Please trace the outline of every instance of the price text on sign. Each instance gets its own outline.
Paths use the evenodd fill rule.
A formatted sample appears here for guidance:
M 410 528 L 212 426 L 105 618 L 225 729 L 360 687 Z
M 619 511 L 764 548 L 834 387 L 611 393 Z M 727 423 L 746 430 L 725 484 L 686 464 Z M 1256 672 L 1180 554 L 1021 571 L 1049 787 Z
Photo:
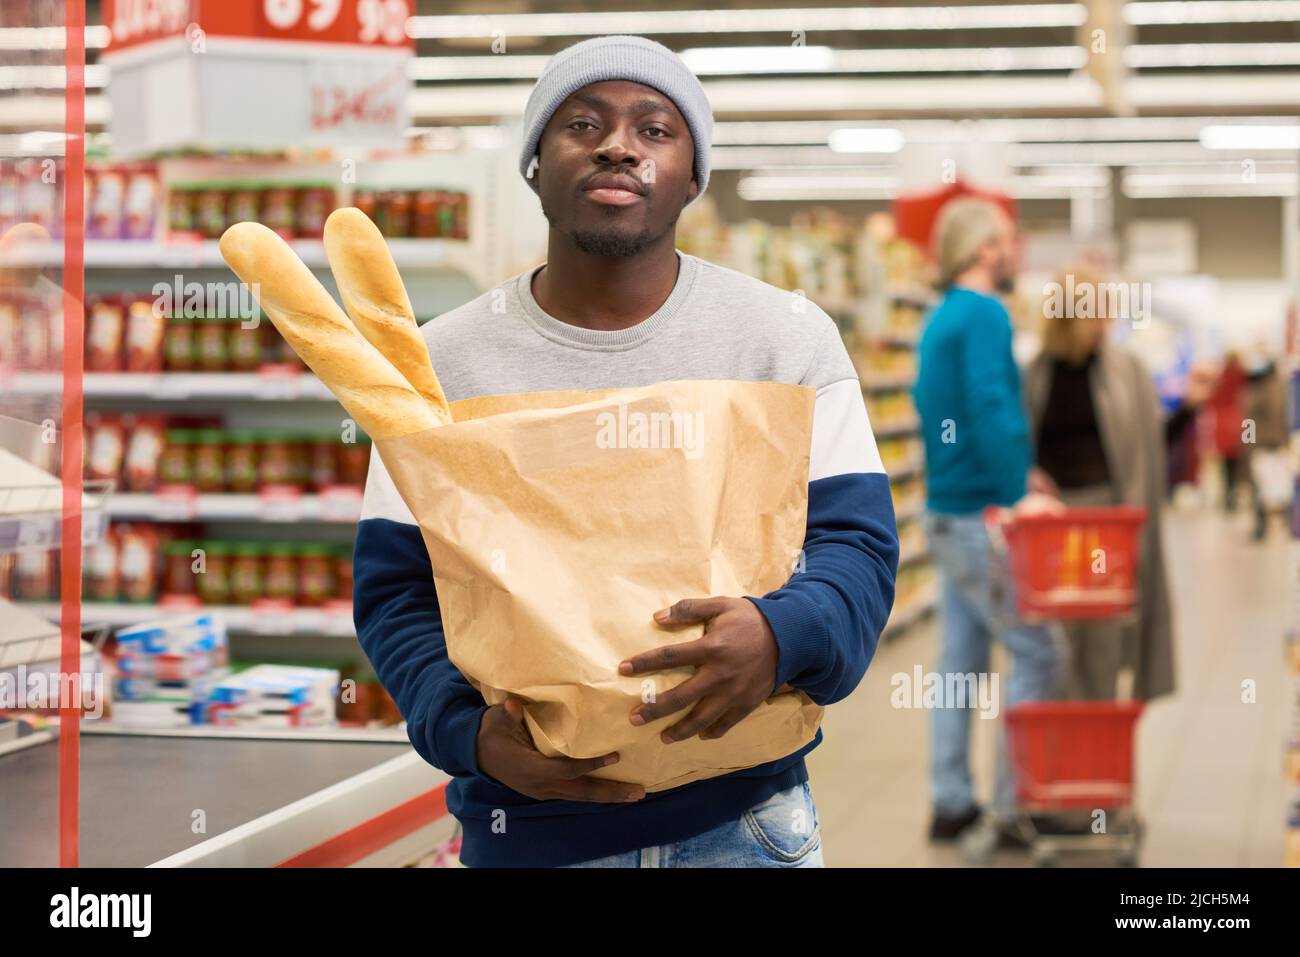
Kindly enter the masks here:
M 296 489 L 285 486 L 265 486 L 259 494 L 260 515 L 261 521 L 274 522 L 296 522 L 302 519 L 302 504 L 301 493 Z
M 374 48 L 413 49 L 413 41 L 406 35 L 406 24 L 411 14 L 411 0 L 105 0 L 104 21 L 111 29 L 110 52 L 154 40 L 186 35 L 191 25 L 201 29 L 206 37 L 234 37 L 365 45 Z
M 195 488 L 188 486 L 164 486 L 158 489 L 153 506 L 154 516 L 163 521 L 189 521 L 197 517 L 198 509 L 198 498 Z
M 362 506 L 362 495 L 360 489 L 345 487 L 324 489 L 319 498 L 321 519 L 327 521 L 350 522 L 359 520 Z
M 261 0 L 262 35 L 307 40 L 357 43 L 380 46 L 407 46 L 406 23 L 411 13 L 409 0 Z
M 110 28 L 111 47 L 117 49 L 145 41 L 183 34 L 187 26 L 195 20 L 194 3 L 190 0 L 105 0 L 103 15 L 105 24 Z
M 407 87 L 405 66 L 359 63 L 348 66 L 325 63 L 314 69 L 310 79 L 311 125 L 313 130 L 349 130 L 360 133 L 370 128 L 384 129 L 396 123 Z
M 17 550 L 45 550 L 53 547 L 58 531 L 57 518 L 41 518 L 22 520 L 20 523 L 17 544 Z

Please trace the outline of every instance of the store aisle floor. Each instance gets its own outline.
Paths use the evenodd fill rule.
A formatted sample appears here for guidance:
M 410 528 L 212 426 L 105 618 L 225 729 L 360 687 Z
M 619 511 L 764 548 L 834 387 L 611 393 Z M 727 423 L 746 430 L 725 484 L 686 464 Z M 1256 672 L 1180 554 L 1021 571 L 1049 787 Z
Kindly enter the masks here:
M 1155 702 L 1144 715 L 1138 730 L 1139 806 L 1147 827 L 1141 862 L 1147 866 L 1276 866 L 1281 864 L 1286 801 L 1282 772 L 1287 709 L 1282 640 L 1292 593 L 1290 540 L 1277 524 L 1267 545 L 1249 543 L 1244 519 L 1197 511 L 1172 511 L 1167 517 L 1166 544 L 1178 632 L 1178 693 Z M 890 704 L 892 675 L 934 667 L 938 649 L 937 619 L 933 619 L 881 647 L 863 683 L 853 696 L 827 711 L 825 743 L 809 757 L 811 781 L 822 825 L 827 866 L 960 866 L 964 862 L 955 847 L 933 847 L 925 840 L 929 817 L 929 711 L 893 708 Z M 973 718 L 976 786 L 981 797 L 990 792 L 996 721 Z M 1009 866 L 1028 864 L 1027 854 L 1001 853 L 994 864 Z M 1245 682 L 1254 682 L 1254 704 L 1243 701 L 1251 688 Z M 1064 863 L 1089 863 L 1080 856 Z

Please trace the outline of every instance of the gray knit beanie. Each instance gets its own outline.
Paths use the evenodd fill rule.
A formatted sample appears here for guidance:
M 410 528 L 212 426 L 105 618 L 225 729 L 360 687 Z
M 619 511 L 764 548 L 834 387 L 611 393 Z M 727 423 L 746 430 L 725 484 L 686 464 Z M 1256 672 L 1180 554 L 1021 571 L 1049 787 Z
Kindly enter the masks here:
M 608 80 L 633 81 L 656 89 L 674 103 L 686 121 L 694 143 L 694 169 L 698 187 L 696 198 L 704 192 L 709 178 L 713 120 L 712 110 L 700 81 L 676 53 L 658 42 L 640 36 L 616 35 L 583 40 L 557 53 L 549 60 L 530 95 L 524 113 L 524 133 L 519 169 L 535 192 L 538 187 L 532 172 L 543 130 L 561 103 L 584 86 Z

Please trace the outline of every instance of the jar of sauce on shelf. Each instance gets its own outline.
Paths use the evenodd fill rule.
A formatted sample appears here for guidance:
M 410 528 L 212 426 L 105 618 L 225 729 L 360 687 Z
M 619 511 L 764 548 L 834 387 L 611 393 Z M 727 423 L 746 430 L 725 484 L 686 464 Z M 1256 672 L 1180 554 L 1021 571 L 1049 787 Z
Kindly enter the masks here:
M 256 543 L 238 543 L 233 548 L 230 565 L 230 586 L 231 600 L 234 604 L 247 605 L 262 598 L 265 593 L 265 585 L 263 547 Z
M 465 193 L 456 193 L 453 201 L 454 209 L 454 224 L 452 237 L 458 239 L 467 239 L 469 231 L 469 196 Z
M 246 327 L 243 319 L 237 317 L 227 320 L 226 340 L 227 364 L 232 371 L 253 372 L 259 368 L 262 362 L 263 340 L 261 329 L 262 322 Z
M 290 479 L 290 484 L 300 489 L 305 489 L 310 485 L 312 468 L 311 453 L 311 444 L 314 440 L 314 436 L 308 435 L 289 435 Z
M 262 194 L 261 222 L 286 240 L 293 238 L 295 233 L 295 191 L 292 187 L 284 185 L 266 185 Z
M 338 457 L 339 442 L 331 432 L 323 436 L 313 436 L 310 442 L 310 484 L 314 489 L 319 490 L 339 484 Z
M 197 594 L 196 575 L 193 568 L 193 550 L 199 547 L 199 542 L 192 540 L 183 539 L 168 541 L 164 547 L 163 594 L 169 596 L 188 596 Z
M 386 205 L 388 210 L 388 232 L 384 233 L 387 238 L 405 238 L 411 235 L 412 198 L 410 193 L 404 190 L 394 190 L 387 193 Z
M 167 226 L 170 233 L 177 234 L 196 232 L 196 208 L 197 192 L 192 184 L 176 183 L 168 189 Z
M 303 606 L 310 607 L 320 606 L 333 596 L 335 587 L 333 558 L 330 546 L 321 544 L 303 544 L 298 547 L 298 603 Z
M 202 372 L 218 372 L 226 370 L 228 362 L 227 340 L 229 323 L 226 319 L 215 316 L 203 316 L 196 319 L 195 346 L 196 367 Z
M 203 429 L 194 433 L 193 454 L 193 483 L 199 492 L 215 493 L 223 491 L 225 486 L 225 474 L 223 458 L 224 446 L 224 435 L 219 429 Z
M 368 437 L 357 435 L 354 442 L 340 443 L 337 448 L 339 482 L 344 485 L 361 487 L 365 485 L 371 454 L 371 444 Z
M 182 315 L 173 315 L 166 319 L 163 343 L 163 354 L 165 367 L 169 371 L 191 371 L 195 364 L 195 331 L 193 319 Z
M 224 460 L 225 486 L 230 493 L 249 494 L 256 492 L 258 485 L 258 456 L 257 452 L 259 437 L 257 433 L 245 430 L 241 430 L 228 433 Z
M 299 188 L 295 234 L 301 238 L 318 239 L 322 238 L 325 219 L 334 207 L 334 191 L 328 184 L 314 183 Z
M 438 228 L 437 235 L 449 238 L 454 237 L 456 232 L 456 216 L 455 207 L 457 194 L 449 191 L 439 191 L 438 196 L 437 208 L 438 218 Z
M 194 431 L 187 429 L 167 429 L 164 436 L 165 442 L 159 461 L 158 476 L 161 485 L 194 485 L 194 464 L 193 453 Z
M 294 467 L 292 445 L 292 437 L 283 433 L 267 433 L 262 436 L 258 452 L 258 481 L 260 486 L 289 486 L 293 484 Z
M 419 238 L 433 238 L 441 235 L 439 218 L 441 193 L 430 189 L 417 191 L 414 200 L 412 235 Z
M 353 200 L 353 205 L 373 221 L 375 220 L 377 203 L 376 195 L 374 191 L 369 189 L 359 189 L 354 193 Z
M 224 605 L 230 601 L 230 559 L 232 547 L 230 542 L 212 540 L 204 540 L 197 545 L 204 551 L 204 562 L 202 574 L 196 575 L 196 590 L 201 601 L 206 605 Z
M 203 184 L 197 193 L 196 208 L 196 225 L 201 235 L 210 239 L 219 239 L 229 223 L 226 212 L 228 183 L 212 181 Z
M 252 182 L 246 183 L 242 182 L 230 189 L 228 203 L 228 218 L 231 223 L 259 220 L 259 215 L 263 185 L 259 183 Z
M 293 603 L 297 595 L 297 570 L 294 549 L 291 544 L 273 544 L 267 547 L 264 570 L 264 598 Z
M 349 545 L 342 545 L 335 551 L 335 597 L 339 600 L 349 602 L 353 601 L 353 547 Z

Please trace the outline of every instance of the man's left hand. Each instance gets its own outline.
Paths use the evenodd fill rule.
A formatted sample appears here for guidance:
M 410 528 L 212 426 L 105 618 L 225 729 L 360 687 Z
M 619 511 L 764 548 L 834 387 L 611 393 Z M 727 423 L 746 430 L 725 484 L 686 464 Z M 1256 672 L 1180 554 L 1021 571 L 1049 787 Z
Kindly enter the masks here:
M 661 739 L 666 743 L 684 740 L 698 734 L 701 739 L 718 739 L 774 693 L 779 650 L 770 625 L 755 604 L 745 598 L 713 597 L 683 600 L 655 614 L 654 620 L 663 627 L 674 628 L 704 623 L 705 633 L 694 641 L 662 646 L 620 663 L 621 675 L 632 676 L 694 665 L 695 673 L 682 683 L 632 710 L 631 723 L 641 726 L 694 705 L 689 714 L 662 732 Z

